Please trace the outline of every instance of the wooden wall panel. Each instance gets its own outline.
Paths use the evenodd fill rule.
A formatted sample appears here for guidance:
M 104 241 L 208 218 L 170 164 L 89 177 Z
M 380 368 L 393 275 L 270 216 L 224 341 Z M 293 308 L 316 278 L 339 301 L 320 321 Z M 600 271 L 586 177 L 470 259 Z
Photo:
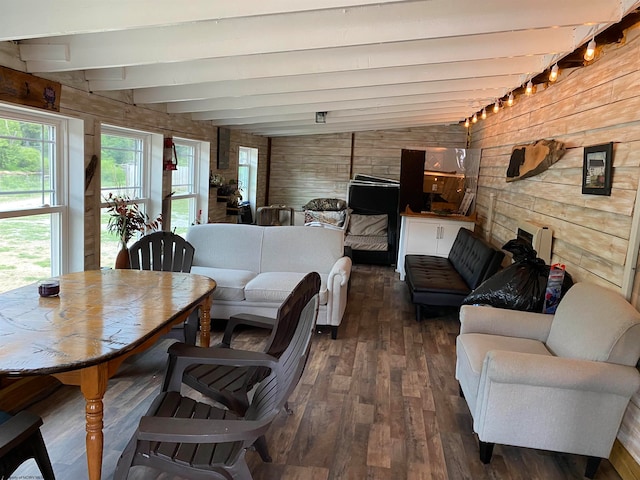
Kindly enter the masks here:
M 607 48 L 603 55 L 587 67 L 564 72 L 559 80 L 547 88 L 539 88 L 535 95 L 518 97 L 514 106 L 505 108 L 471 127 L 471 147 L 482 149 L 477 205 L 478 215 L 482 231 L 489 235 L 492 243 L 499 245 L 514 237 L 519 219 L 527 219 L 553 228 L 552 262 L 564 263 L 575 281 L 589 281 L 619 291 L 625 281 L 625 263 L 634 256 L 629 243 L 632 236 L 632 223 L 640 177 L 640 88 L 640 39 L 635 31 L 621 46 Z M 516 145 L 530 143 L 545 138 L 565 142 L 566 154 L 546 172 L 528 179 L 507 183 L 505 179 L 512 149 Z M 582 164 L 584 147 L 614 141 L 613 186 L 611 196 L 581 195 Z M 640 462 L 640 437 L 636 434 L 640 429 L 640 393 L 636 395 L 623 421 L 619 441 L 636 462 Z M 638 308 L 638 279 L 636 279 L 632 302 Z M 488 214 L 495 197 L 493 216 Z M 493 219 L 491 225 L 486 224 L 488 217 Z
M 281 204 L 291 206 L 298 210 L 307 202 L 312 199 L 321 197 L 346 198 L 347 185 L 349 178 L 349 174 L 351 151 L 351 133 L 322 135 L 286 137 L 277 137 L 272 139 L 272 145 L 269 200 L 269 204 Z
M 348 182 L 356 174 L 371 175 L 398 180 L 400 176 L 400 155 L 402 149 L 423 149 L 430 146 L 439 146 L 464 148 L 466 139 L 466 132 L 460 125 L 453 125 L 378 131 L 371 131 L 340 134 L 292 137 L 277 137 L 272 140 L 270 187 L 269 197 L 272 204 L 286 204 L 298 209 L 309 200 L 320 197 L 329 197 L 346 198 Z M 353 148 L 353 162 L 350 160 Z

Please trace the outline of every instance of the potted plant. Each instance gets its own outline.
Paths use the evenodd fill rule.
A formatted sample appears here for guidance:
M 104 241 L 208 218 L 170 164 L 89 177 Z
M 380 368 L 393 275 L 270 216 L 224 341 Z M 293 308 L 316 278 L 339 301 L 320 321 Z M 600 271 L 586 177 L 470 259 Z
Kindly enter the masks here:
M 218 188 L 218 197 L 226 199 L 228 207 L 236 208 L 239 204 L 242 199 L 241 193 L 238 187 L 237 181 L 235 179 L 231 179 L 228 183 L 223 185 Z
M 105 199 L 108 206 L 107 210 L 110 215 L 107 228 L 112 233 L 118 236 L 120 244 L 120 249 L 116 257 L 115 268 L 129 268 L 129 256 L 127 244 L 136 231 L 144 234 L 149 232 L 158 230 L 162 222 L 162 216 L 160 213 L 153 221 L 146 213 L 142 212 L 138 204 L 125 195 L 116 195 L 110 193 Z

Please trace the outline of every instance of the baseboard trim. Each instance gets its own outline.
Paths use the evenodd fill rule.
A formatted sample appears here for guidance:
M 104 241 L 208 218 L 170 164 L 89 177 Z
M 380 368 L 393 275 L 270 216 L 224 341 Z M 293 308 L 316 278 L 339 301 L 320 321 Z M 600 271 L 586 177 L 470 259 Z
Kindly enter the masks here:
M 640 480 L 640 464 L 637 463 L 633 457 L 623 445 L 616 438 L 609 459 L 609 460 L 623 480 Z

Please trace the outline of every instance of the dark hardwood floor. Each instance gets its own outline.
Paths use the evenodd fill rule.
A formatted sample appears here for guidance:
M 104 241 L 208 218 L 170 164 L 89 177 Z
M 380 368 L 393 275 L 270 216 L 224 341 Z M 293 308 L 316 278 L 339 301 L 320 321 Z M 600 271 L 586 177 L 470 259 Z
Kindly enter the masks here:
M 294 415 L 280 414 L 267 436 L 273 460 L 271 464 L 262 463 L 255 452 L 247 453 L 254 480 L 323 480 L 354 479 L 398 480 L 461 479 L 550 480 L 581 479 L 586 463 L 585 457 L 496 445 L 491 465 L 479 462 L 477 441 L 472 431 L 470 414 L 454 378 L 455 340 L 459 327 L 456 311 L 437 311 L 418 324 L 405 287 L 392 268 L 357 265 L 353 270 L 347 311 L 337 340 L 331 340 L 329 329 L 314 335 L 312 354 L 300 384 L 290 400 Z M 148 352 L 129 360 L 119 374 L 110 381 L 105 401 L 105 438 L 103 479 L 111 479 L 119 455 L 160 385 L 166 349 L 170 342 L 166 339 Z M 84 455 L 84 403 L 78 388 L 62 386 L 48 398 L 29 408 L 44 418 L 43 433 L 58 480 L 86 479 L 86 459 Z M 241 333 L 235 346 L 256 349 L 265 339 L 264 331 L 246 330 Z M 177 478 L 146 469 L 132 469 L 129 479 L 172 479 Z M 621 479 L 607 460 L 601 464 L 596 478 L 602 480 Z M 27 462 L 13 478 L 40 478 L 34 462 Z M 215 344 L 221 332 L 211 338 Z

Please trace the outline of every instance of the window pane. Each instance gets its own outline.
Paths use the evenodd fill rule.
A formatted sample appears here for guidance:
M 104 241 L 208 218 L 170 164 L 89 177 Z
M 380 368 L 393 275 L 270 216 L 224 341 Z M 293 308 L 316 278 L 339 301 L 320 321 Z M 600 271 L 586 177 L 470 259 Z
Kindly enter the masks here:
M 43 214 L 25 217 L 0 219 L 0 231 L 2 231 L 3 240 L 0 249 L 0 292 L 6 291 L 26 285 L 51 276 L 51 260 L 52 256 L 51 243 L 52 220 L 57 217 L 57 214 Z
M 101 140 L 102 144 L 101 151 L 101 187 L 103 196 L 108 196 L 110 193 L 129 196 L 131 198 L 142 198 L 141 182 L 143 151 L 143 144 L 142 139 L 123 135 L 101 134 Z
M 54 193 L 55 177 L 55 172 L 53 168 L 55 164 L 55 126 L 0 118 L 0 210 L 14 210 L 57 204 Z
M 171 230 L 177 234 L 183 236 L 186 234 L 188 228 L 191 224 L 191 212 L 194 208 L 195 200 L 194 198 L 186 198 L 182 199 L 176 199 L 171 202 Z
M 177 170 L 172 171 L 172 192 L 176 195 L 190 194 L 195 192 L 194 181 L 194 164 L 195 148 L 191 145 L 187 145 L 176 143 L 176 151 L 178 159 L 178 165 Z
M 249 199 L 249 188 L 250 182 L 249 184 L 250 175 L 249 177 L 250 170 L 249 165 L 239 165 L 238 170 L 238 187 L 241 193 L 244 201 Z

